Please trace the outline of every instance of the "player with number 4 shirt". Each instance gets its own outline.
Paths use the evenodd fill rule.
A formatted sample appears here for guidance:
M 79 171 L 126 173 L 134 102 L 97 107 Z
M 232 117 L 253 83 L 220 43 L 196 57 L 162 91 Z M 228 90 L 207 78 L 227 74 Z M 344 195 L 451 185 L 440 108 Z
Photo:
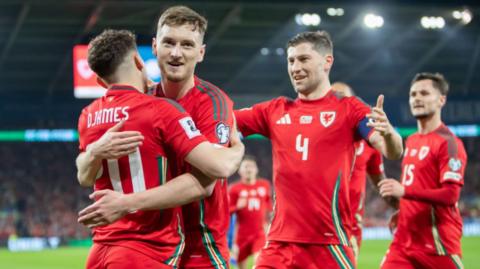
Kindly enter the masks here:
M 371 108 L 356 97 L 346 97 L 332 92 L 328 76 L 333 63 L 333 47 L 329 34 L 323 31 L 300 33 L 287 43 L 288 71 L 293 86 L 299 97 L 293 100 L 283 96 L 236 112 L 238 126 L 243 135 L 258 133 L 271 139 L 273 155 L 273 171 L 275 195 L 274 215 L 265 248 L 261 252 L 255 268 L 354 268 L 355 264 L 352 250 L 349 245 L 349 239 L 351 228 L 351 215 L 348 182 L 355 152 L 354 143 L 361 139 L 365 139 L 388 158 L 400 158 L 403 150 L 400 136 L 394 130 L 383 110 L 383 96 L 379 96 L 376 107 Z

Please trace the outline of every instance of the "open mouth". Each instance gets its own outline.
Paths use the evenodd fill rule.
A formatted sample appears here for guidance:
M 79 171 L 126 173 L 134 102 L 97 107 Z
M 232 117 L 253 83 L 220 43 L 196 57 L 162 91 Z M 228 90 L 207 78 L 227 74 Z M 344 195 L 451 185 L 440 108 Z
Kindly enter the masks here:
M 177 62 L 168 62 L 168 65 L 175 67 L 178 67 L 183 65 L 183 63 Z
M 305 76 L 304 76 L 297 75 L 293 76 L 293 78 L 295 81 L 299 81 L 304 79 L 307 77 Z

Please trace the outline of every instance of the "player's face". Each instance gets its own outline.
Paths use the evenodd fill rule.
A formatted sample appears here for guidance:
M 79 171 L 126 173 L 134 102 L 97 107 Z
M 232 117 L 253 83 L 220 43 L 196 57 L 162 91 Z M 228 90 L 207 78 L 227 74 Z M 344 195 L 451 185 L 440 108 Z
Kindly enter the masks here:
M 241 164 L 238 172 L 242 179 L 252 179 L 257 177 L 258 172 L 258 168 L 255 161 L 251 160 L 243 160 Z
M 304 42 L 306 43 L 301 43 L 296 46 L 289 47 L 287 51 L 288 61 L 288 70 L 291 82 L 296 92 L 303 94 L 308 94 L 319 88 L 320 84 L 326 79 L 328 79 L 328 72 L 331 66 L 331 64 L 327 58 L 329 57 L 333 59 L 331 55 L 323 55 L 313 48 L 312 43 Z
M 158 30 L 156 38 L 153 41 L 153 53 L 157 56 L 157 60 L 161 71 L 162 78 L 174 82 L 181 82 L 190 79 L 194 73 L 196 64 L 202 61 L 206 47 L 202 43 L 203 37 L 191 24 L 186 24 L 179 26 L 172 26 L 164 25 Z
M 432 81 L 427 79 L 415 82 L 410 89 L 409 100 L 410 108 L 413 116 L 418 119 L 424 118 L 428 118 L 437 113 L 439 113 L 445 103 L 446 99 L 445 95 L 441 95 L 440 91 L 434 88 Z

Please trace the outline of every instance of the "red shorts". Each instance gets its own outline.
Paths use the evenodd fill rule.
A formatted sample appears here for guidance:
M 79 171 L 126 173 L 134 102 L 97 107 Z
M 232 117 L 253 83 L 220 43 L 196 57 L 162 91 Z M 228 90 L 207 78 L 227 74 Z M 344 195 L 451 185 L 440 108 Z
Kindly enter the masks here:
M 269 241 L 266 247 L 262 249 L 255 268 L 260 269 L 318 269 L 322 268 L 337 269 L 355 269 L 353 250 L 349 247 L 340 245 L 329 245 L 309 244 L 274 241 Z
M 464 268 L 461 260 L 459 255 L 437 255 L 416 250 L 409 250 L 397 245 L 391 245 L 389 249 L 383 259 L 381 265 L 381 269 L 395 269 L 399 268 L 406 269 L 416 269 L 414 268 L 435 269 L 439 268 L 446 269 L 457 269 Z
M 251 255 L 256 253 L 260 251 L 265 245 L 265 234 L 263 233 L 259 233 L 261 234 L 256 235 L 245 240 L 238 240 L 237 243 L 239 250 L 237 259 L 238 263 L 243 261 Z
M 149 256 L 130 248 L 121 246 L 94 243 L 90 251 L 87 261 L 86 268 L 89 269 L 141 269 L 145 268 L 168 269 L 173 268 L 161 262 L 156 260 Z

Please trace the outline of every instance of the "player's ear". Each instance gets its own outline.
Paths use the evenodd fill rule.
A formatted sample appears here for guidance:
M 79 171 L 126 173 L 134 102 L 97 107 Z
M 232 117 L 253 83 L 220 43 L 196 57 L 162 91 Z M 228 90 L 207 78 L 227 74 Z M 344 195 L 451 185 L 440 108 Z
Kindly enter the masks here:
M 199 63 L 203 61 L 205 53 L 206 45 L 204 44 L 202 44 L 200 48 L 200 53 L 199 57 L 197 61 Z
M 144 67 L 144 65 L 143 61 L 141 57 L 138 53 L 137 51 L 134 55 L 134 61 L 137 68 L 137 69 L 141 71 Z
M 329 54 L 326 54 L 325 57 L 325 62 L 324 67 L 325 71 L 329 72 L 331 70 L 334 60 L 334 59 L 333 55 Z
M 447 96 L 445 95 L 440 95 L 440 104 L 442 108 L 446 103 L 447 99 Z
M 108 83 L 107 83 L 102 79 L 98 76 L 96 76 L 96 82 L 102 87 L 106 89 L 108 89 Z
M 154 36 L 152 39 L 152 54 L 157 57 L 157 48 L 156 39 Z

